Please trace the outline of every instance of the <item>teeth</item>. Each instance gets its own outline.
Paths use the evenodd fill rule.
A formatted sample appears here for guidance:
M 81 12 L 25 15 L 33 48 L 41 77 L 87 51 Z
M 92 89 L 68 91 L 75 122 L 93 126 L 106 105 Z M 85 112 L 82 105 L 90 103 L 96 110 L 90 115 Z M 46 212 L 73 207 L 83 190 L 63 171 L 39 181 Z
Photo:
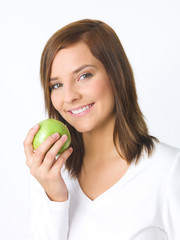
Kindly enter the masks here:
M 77 110 L 71 111 L 73 114 L 78 114 L 83 112 L 91 107 L 91 105 L 84 107 Z

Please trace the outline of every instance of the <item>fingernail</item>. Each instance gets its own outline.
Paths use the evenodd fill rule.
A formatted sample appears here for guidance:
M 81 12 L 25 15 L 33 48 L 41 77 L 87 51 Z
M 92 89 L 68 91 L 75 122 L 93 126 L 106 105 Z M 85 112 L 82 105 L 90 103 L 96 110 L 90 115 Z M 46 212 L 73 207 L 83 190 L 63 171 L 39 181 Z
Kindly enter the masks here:
M 37 129 L 39 126 L 39 124 L 36 124 L 33 128 L 33 129 Z
M 67 140 L 67 135 L 63 135 L 61 138 L 62 142 L 63 141 Z
M 51 136 L 55 139 L 56 139 L 60 136 L 59 133 L 55 133 Z
M 71 146 L 69 149 L 70 152 L 73 152 L 73 148 Z

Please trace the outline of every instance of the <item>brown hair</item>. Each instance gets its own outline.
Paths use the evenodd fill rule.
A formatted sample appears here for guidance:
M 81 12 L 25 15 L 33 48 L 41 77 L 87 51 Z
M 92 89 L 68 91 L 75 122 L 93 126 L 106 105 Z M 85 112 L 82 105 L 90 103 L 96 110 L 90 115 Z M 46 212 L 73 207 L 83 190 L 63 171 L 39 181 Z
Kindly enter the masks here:
M 148 134 L 148 130 L 141 111 L 138 104 L 134 78 L 131 67 L 120 41 L 113 29 L 102 21 L 86 19 L 71 23 L 56 32 L 48 41 L 43 51 L 41 58 L 41 64 L 40 68 L 41 82 L 44 90 L 45 104 L 46 109 L 50 118 L 55 118 L 65 123 L 71 132 L 72 140 L 73 153 L 66 162 L 66 166 L 72 177 L 77 177 L 80 172 L 84 154 L 84 148 L 82 138 L 82 134 L 65 121 L 53 106 L 51 101 L 49 83 L 52 63 L 55 56 L 59 50 L 79 41 L 82 41 L 87 44 L 91 52 L 104 66 L 110 79 L 114 95 L 116 118 L 113 136 L 114 143 L 118 151 L 121 150 L 122 157 L 129 163 L 136 159 L 136 163 L 144 149 L 150 155 L 154 147 L 153 139 L 158 140 Z

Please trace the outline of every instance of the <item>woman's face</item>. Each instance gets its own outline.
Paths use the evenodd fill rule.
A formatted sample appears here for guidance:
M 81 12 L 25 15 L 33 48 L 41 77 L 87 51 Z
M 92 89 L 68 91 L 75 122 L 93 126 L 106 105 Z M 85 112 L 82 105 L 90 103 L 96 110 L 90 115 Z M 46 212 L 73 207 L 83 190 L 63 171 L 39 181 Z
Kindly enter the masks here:
M 88 132 L 109 123 L 114 117 L 114 98 L 108 75 L 102 63 L 92 55 L 87 45 L 83 42 L 79 42 L 61 50 L 57 53 L 53 61 L 52 66 L 50 79 L 51 95 L 51 100 L 54 107 L 68 123 L 74 127 L 78 132 Z

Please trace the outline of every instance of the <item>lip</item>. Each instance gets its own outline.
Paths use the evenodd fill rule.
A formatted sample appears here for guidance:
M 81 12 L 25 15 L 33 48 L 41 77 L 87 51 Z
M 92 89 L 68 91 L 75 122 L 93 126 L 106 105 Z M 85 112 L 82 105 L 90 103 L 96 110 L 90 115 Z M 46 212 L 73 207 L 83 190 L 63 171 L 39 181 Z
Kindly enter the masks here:
M 78 110 L 84 107 L 95 104 L 93 103 L 89 103 L 91 104 L 87 104 L 82 106 L 78 106 L 78 107 L 67 110 L 69 113 L 69 111 L 73 111 Z
M 72 117 L 78 117 L 86 115 L 86 114 L 92 110 L 95 104 L 96 103 L 89 103 L 91 104 L 87 104 L 82 106 L 77 107 L 67 111 Z M 72 111 L 78 110 L 84 107 L 86 107 L 87 106 L 91 106 L 91 107 L 80 113 L 76 114 L 72 113 Z

